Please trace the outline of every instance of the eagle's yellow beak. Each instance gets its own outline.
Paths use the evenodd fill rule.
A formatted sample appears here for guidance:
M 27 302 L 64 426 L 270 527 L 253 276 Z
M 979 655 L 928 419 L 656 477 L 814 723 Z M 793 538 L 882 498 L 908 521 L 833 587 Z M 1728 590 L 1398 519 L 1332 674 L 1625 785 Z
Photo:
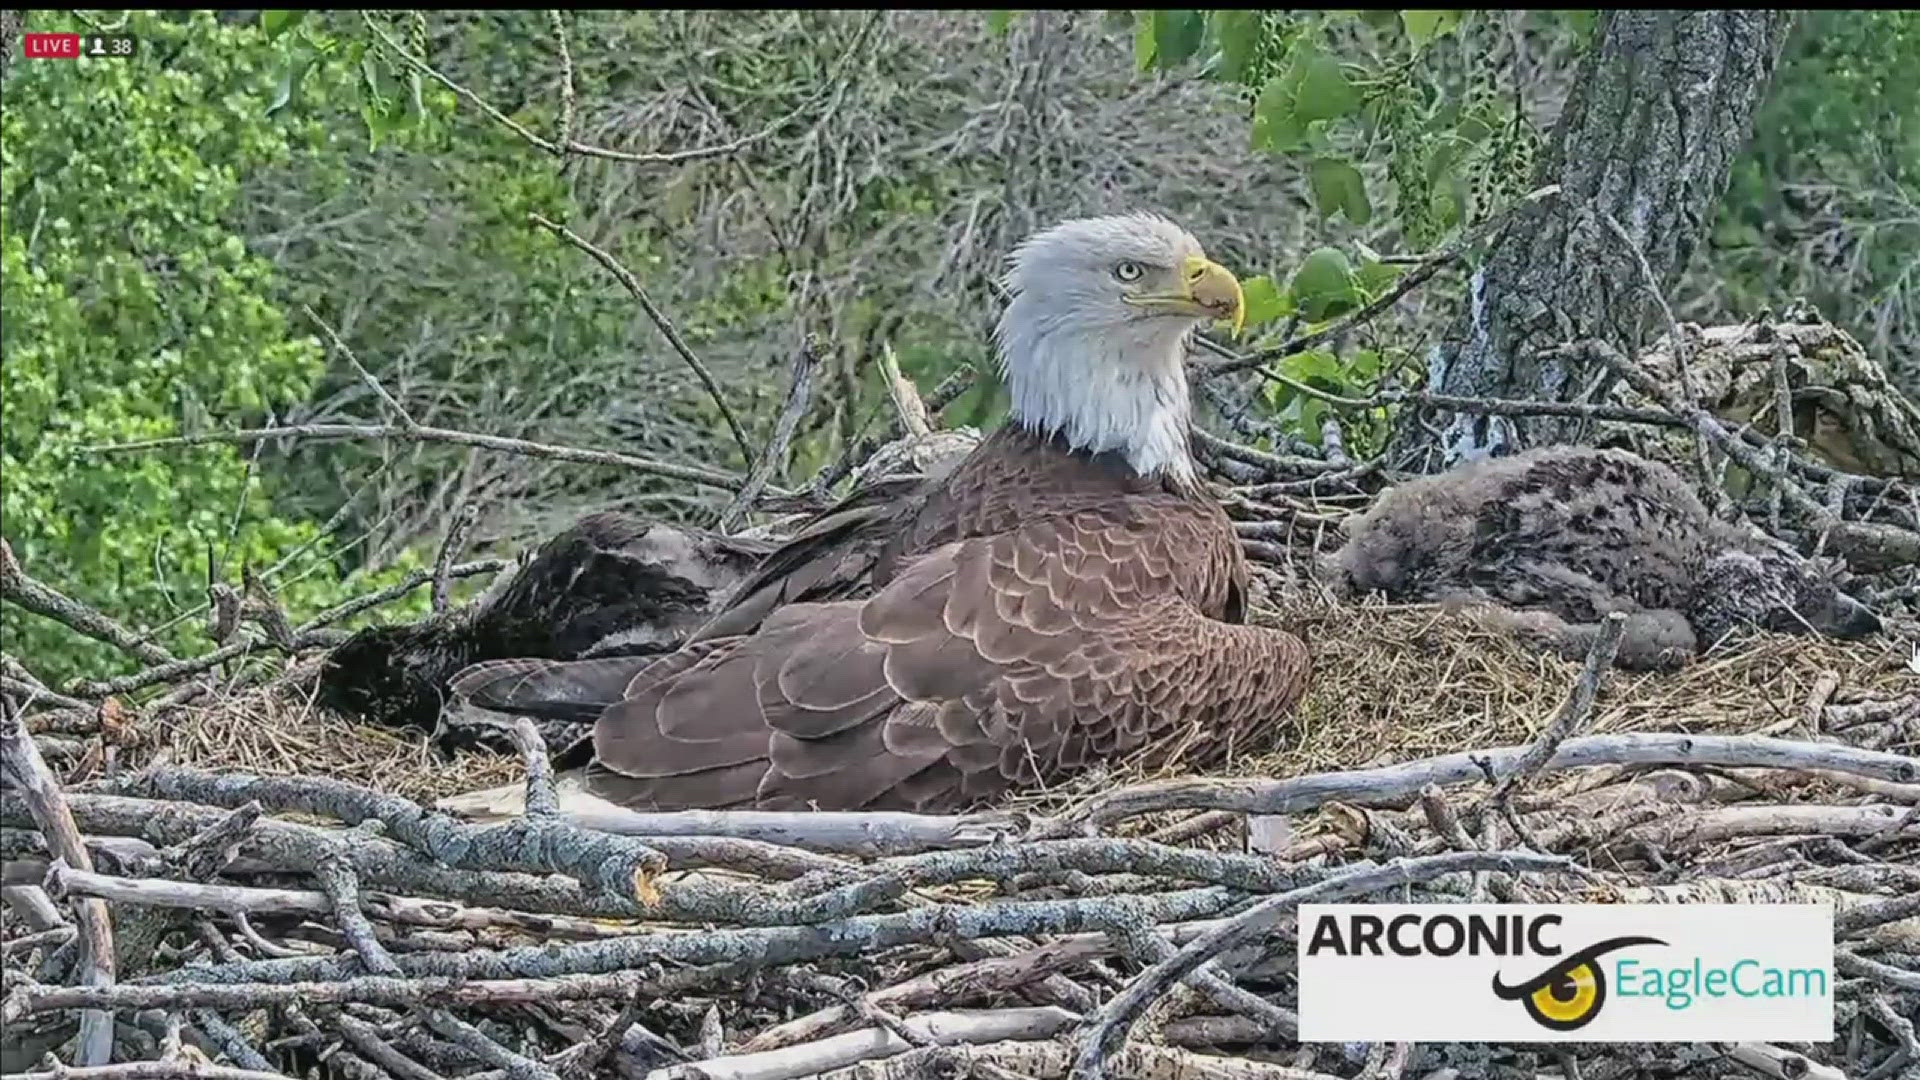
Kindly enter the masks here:
M 1199 256 L 1189 256 L 1183 269 L 1189 297 L 1192 302 L 1205 309 L 1216 318 L 1231 321 L 1236 337 L 1242 331 L 1244 323 L 1244 299 L 1241 284 L 1233 273 L 1217 263 Z
M 1126 297 L 1129 303 L 1159 311 L 1231 321 L 1237 337 L 1244 324 L 1244 304 L 1242 288 L 1235 275 L 1222 266 L 1201 256 L 1195 255 L 1187 258 L 1179 273 L 1179 281 L 1166 292 L 1144 293 Z

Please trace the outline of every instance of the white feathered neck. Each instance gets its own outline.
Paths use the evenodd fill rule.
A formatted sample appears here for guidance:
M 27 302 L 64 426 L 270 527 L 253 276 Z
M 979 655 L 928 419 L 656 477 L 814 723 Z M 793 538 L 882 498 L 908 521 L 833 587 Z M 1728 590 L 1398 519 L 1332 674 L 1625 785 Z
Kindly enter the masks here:
M 1140 319 L 1119 323 L 1050 312 L 1025 294 L 1016 296 L 1003 313 L 998 328 L 1001 366 L 1011 395 L 1010 416 L 1016 422 L 1042 435 L 1062 435 L 1073 448 L 1095 453 L 1117 450 L 1141 476 L 1166 478 L 1182 484 L 1193 484 L 1196 474 L 1189 447 L 1190 399 L 1184 364 L 1189 325 L 1173 319 Z

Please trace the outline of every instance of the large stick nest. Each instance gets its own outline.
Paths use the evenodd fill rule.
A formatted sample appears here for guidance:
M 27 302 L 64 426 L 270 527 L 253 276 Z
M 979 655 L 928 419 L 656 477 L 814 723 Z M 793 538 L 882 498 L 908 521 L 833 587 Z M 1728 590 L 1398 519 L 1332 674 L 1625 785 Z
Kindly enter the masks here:
M 1211 778 L 1124 762 L 988 812 L 951 817 L 777 814 L 638 815 L 606 833 L 550 813 L 554 780 L 531 724 L 513 732 L 521 756 L 433 749 L 419 735 L 371 727 L 314 704 L 316 656 L 334 637 L 319 620 L 297 626 L 265 595 L 229 596 L 225 678 L 212 662 L 130 691 L 110 681 L 52 692 L 10 665 L 0 843 L 9 890 L 4 1003 L 7 1072 L 41 1060 L 146 1062 L 137 1075 L 561 1076 L 734 1077 L 1111 1074 L 1291 1079 L 1360 1076 L 1890 1076 L 1920 1064 L 1912 1017 L 1920 1001 L 1920 668 L 1909 617 L 1912 567 L 1882 568 L 1873 588 L 1895 632 L 1851 644 L 1749 632 L 1672 674 L 1631 674 L 1546 655 L 1453 612 L 1331 600 L 1307 572 L 1377 485 L 1378 465 L 1289 457 L 1215 439 L 1207 444 L 1259 568 L 1253 618 L 1300 632 L 1314 653 L 1314 684 L 1300 707 Z M 1309 896 L 1453 901 L 1816 902 L 1835 907 L 1838 1043 L 1813 1045 L 1298 1045 L 1291 909 Z M 1818 515 L 1786 507 L 1803 539 L 1842 524 L 1911 529 L 1912 492 L 1899 481 L 1861 475 Z M 460 824 L 425 808 L 443 795 L 522 781 L 533 815 L 501 824 Z M 1768 444 L 1748 508 L 1765 517 L 1768 481 L 1815 488 L 1866 459 L 1815 464 L 1803 444 Z M 90 620 L 9 562 L 8 599 L 112 641 L 118 626 Z M 1247 943 L 1215 953 L 1185 980 L 1169 975 L 1177 951 L 1225 920 L 1252 920 Z M 440 587 L 456 568 L 456 543 L 440 558 Z M 757 504 L 777 509 L 805 501 L 784 492 Z

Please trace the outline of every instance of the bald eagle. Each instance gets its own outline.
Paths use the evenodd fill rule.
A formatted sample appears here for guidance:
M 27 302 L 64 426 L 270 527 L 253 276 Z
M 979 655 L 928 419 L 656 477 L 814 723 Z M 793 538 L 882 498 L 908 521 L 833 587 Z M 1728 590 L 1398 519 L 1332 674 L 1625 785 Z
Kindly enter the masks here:
M 590 796 L 635 809 L 892 809 L 931 812 L 967 808 L 1135 752 L 1183 742 L 1200 765 L 1286 716 L 1307 685 L 1308 651 L 1292 633 L 1243 624 L 1249 571 L 1227 517 L 1203 489 L 1190 454 L 1186 338 L 1205 321 L 1243 319 L 1242 287 L 1189 233 L 1159 216 L 1132 215 L 1068 221 L 1030 237 L 1013 253 L 996 345 L 1011 399 L 1009 422 L 907 498 L 861 501 L 826 512 L 771 555 L 712 621 L 666 658 L 497 661 L 471 667 L 452 680 L 456 701 L 481 710 L 541 718 L 593 720 L 593 733 L 555 759 Z

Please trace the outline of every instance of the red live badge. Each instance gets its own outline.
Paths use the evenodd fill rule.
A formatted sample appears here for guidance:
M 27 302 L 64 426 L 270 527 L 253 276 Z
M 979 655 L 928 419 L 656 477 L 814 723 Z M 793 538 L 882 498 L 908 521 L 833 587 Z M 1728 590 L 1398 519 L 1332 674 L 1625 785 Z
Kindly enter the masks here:
M 81 54 L 81 35 L 72 33 L 26 33 L 24 37 L 25 57 L 31 59 L 78 58 Z

